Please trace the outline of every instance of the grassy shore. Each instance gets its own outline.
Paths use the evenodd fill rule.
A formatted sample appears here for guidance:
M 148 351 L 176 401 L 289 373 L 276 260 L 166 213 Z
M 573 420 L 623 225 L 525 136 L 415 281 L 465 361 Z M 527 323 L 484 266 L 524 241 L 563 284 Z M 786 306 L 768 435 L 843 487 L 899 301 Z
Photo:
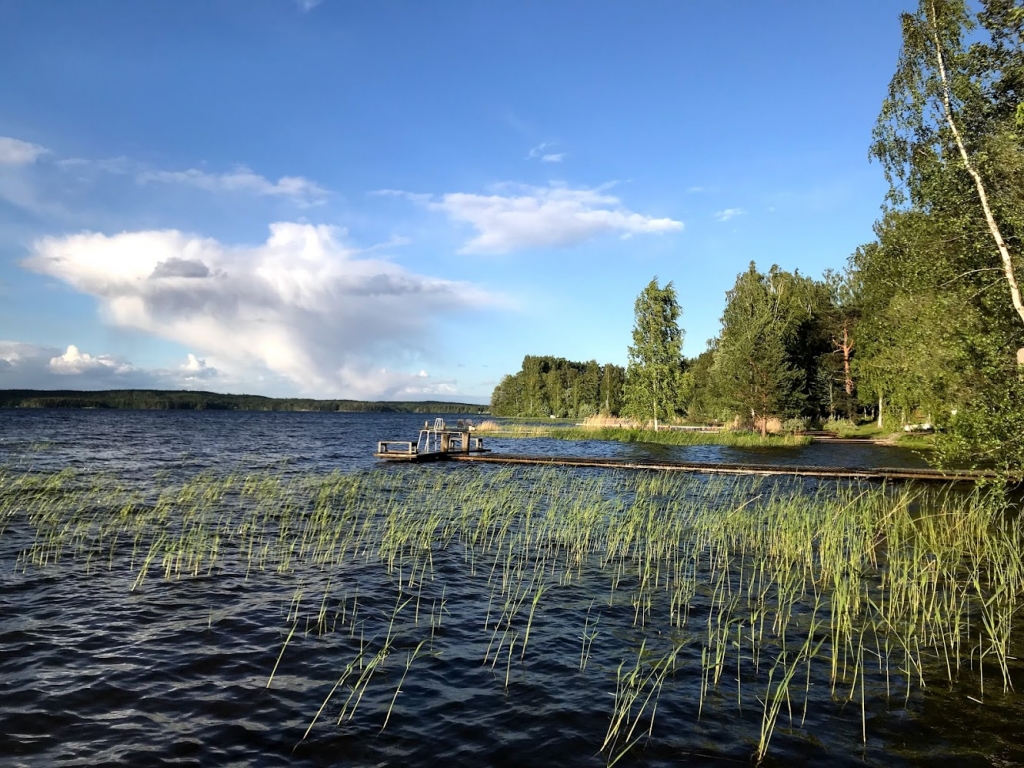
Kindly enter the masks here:
M 799 435 L 769 435 L 763 439 L 758 433 L 748 431 L 726 430 L 714 432 L 683 431 L 667 429 L 659 430 L 623 427 L 599 427 L 538 424 L 502 424 L 492 421 L 485 421 L 476 430 L 481 434 L 499 437 L 526 438 L 544 437 L 568 440 L 605 440 L 632 443 L 647 443 L 682 446 L 712 444 L 740 447 L 788 447 L 803 446 L 811 443 L 811 438 Z

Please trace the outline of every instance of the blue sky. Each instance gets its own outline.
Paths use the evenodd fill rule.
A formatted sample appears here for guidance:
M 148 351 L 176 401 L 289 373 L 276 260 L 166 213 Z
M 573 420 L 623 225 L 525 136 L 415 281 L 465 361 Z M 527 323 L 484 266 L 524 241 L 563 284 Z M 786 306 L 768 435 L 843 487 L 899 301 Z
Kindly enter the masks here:
M 751 260 L 813 275 L 841 266 L 856 246 L 868 241 L 886 188 L 880 167 L 867 161 L 870 134 L 899 53 L 899 14 L 910 2 L 569 2 L 372 2 L 272 0 L 52 3 L 11 0 L 0 3 L 0 338 L 0 388 L 182 387 L 277 395 L 485 401 L 500 376 L 517 370 L 525 353 L 625 364 L 636 295 L 653 276 L 674 281 L 684 313 L 685 354 L 697 355 L 717 331 L 726 292 Z

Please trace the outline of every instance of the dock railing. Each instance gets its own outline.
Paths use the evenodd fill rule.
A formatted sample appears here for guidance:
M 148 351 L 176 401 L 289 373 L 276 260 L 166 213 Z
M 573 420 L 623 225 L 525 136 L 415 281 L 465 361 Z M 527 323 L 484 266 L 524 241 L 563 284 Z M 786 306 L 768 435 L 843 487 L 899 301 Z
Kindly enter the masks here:
M 414 455 L 418 454 L 418 447 L 411 441 L 395 441 L 379 441 L 377 453 L 379 455 L 389 454 Z

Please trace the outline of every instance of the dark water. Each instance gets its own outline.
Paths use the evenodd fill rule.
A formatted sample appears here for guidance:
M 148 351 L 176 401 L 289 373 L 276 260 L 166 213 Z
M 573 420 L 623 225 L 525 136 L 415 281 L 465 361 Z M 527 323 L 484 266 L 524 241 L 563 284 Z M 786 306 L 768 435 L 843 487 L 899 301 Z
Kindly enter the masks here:
M 352 651 L 368 639 L 339 631 L 325 635 L 300 631 L 289 643 L 270 689 L 266 684 L 289 630 L 296 575 L 275 571 L 165 580 L 156 575 L 132 592 L 133 573 L 125 564 L 96 568 L 69 561 L 42 568 L 16 567 L 17 555 L 31 545 L 29 528 L 13 525 L 0 538 L 0 762 L 4 765 L 605 765 L 599 747 L 608 724 L 620 648 L 629 645 L 630 622 L 607 616 L 586 677 L 579 673 L 580 635 L 595 600 L 584 582 L 566 586 L 556 607 L 538 617 L 531 663 L 505 668 L 481 664 L 486 645 L 487 573 L 466 574 L 464 553 L 438 551 L 433 569 L 445 579 L 448 612 L 429 653 L 417 659 L 385 731 L 380 729 L 411 647 L 400 647 L 354 720 L 336 727 L 337 707 L 332 704 L 307 740 L 303 734 Z M 484 467 L 381 467 L 370 457 L 378 439 L 413 439 L 424 415 L 354 414 L 56 411 L 0 411 L 0 465 L 28 471 L 76 470 L 107 473 L 129 484 L 191 477 L 201 472 L 272 471 L 286 477 L 328 471 L 401 473 L 492 472 Z M 869 740 L 862 744 L 860 709 L 819 686 L 803 728 L 780 722 L 766 765 L 1024 765 L 1024 708 L 1017 696 L 992 689 L 983 708 L 972 701 L 974 685 L 932 688 L 907 700 L 874 698 L 866 704 Z M 695 698 L 664 696 L 653 738 L 618 765 L 748 765 L 758 737 L 761 703 L 749 700 L 738 714 L 727 689 L 713 693 L 699 717 Z M 922 466 L 922 460 L 912 452 L 852 444 L 765 451 L 708 446 L 676 448 L 534 439 L 488 441 L 495 451 L 662 457 L 729 462 L 785 462 L 834 466 Z M 347 593 L 362 589 L 364 607 L 379 625 L 396 600 L 390 583 L 370 560 L 338 577 Z M 303 573 L 314 603 L 326 572 Z M 701 666 L 698 644 L 683 650 L 680 664 Z

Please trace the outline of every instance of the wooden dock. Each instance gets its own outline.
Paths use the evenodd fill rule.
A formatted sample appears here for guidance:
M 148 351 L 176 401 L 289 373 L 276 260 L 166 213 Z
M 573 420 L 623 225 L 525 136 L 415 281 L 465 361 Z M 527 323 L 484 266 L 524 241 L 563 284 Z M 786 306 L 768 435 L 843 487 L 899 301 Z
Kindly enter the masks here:
M 417 441 L 379 441 L 377 451 L 374 456 L 379 459 L 417 463 L 450 459 L 457 455 L 467 455 L 484 453 L 488 451 L 483 445 L 483 438 L 474 436 L 472 425 L 459 422 L 453 427 L 446 424 L 442 418 L 437 418 L 432 425 L 426 421 Z
M 382 460 L 415 463 L 446 461 L 551 466 L 670 471 L 700 474 L 764 476 L 784 476 L 873 481 L 909 481 L 951 483 L 973 483 L 1000 478 L 995 472 L 966 470 L 946 471 L 929 468 L 889 468 L 835 467 L 775 464 L 724 463 L 673 461 L 668 460 L 539 455 L 493 454 L 483 446 L 483 439 L 474 435 L 472 424 L 461 422 L 452 427 L 439 418 L 432 424 L 425 423 L 417 441 L 379 441 L 375 457 Z M 862 439 L 850 439 L 849 442 L 870 443 Z M 841 438 L 829 442 L 848 442 Z
M 670 471 L 706 474 L 735 475 L 812 477 L 824 479 L 843 479 L 877 481 L 911 481 L 953 483 L 972 483 L 997 477 L 995 473 L 980 471 L 942 471 L 934 469 L 898 468 L 865 468 L 798 466 L 793 465 L 713 463 L 613 458 L 529 455 L 452 453 L 435 459 L 482 463 L 512 464 Z

